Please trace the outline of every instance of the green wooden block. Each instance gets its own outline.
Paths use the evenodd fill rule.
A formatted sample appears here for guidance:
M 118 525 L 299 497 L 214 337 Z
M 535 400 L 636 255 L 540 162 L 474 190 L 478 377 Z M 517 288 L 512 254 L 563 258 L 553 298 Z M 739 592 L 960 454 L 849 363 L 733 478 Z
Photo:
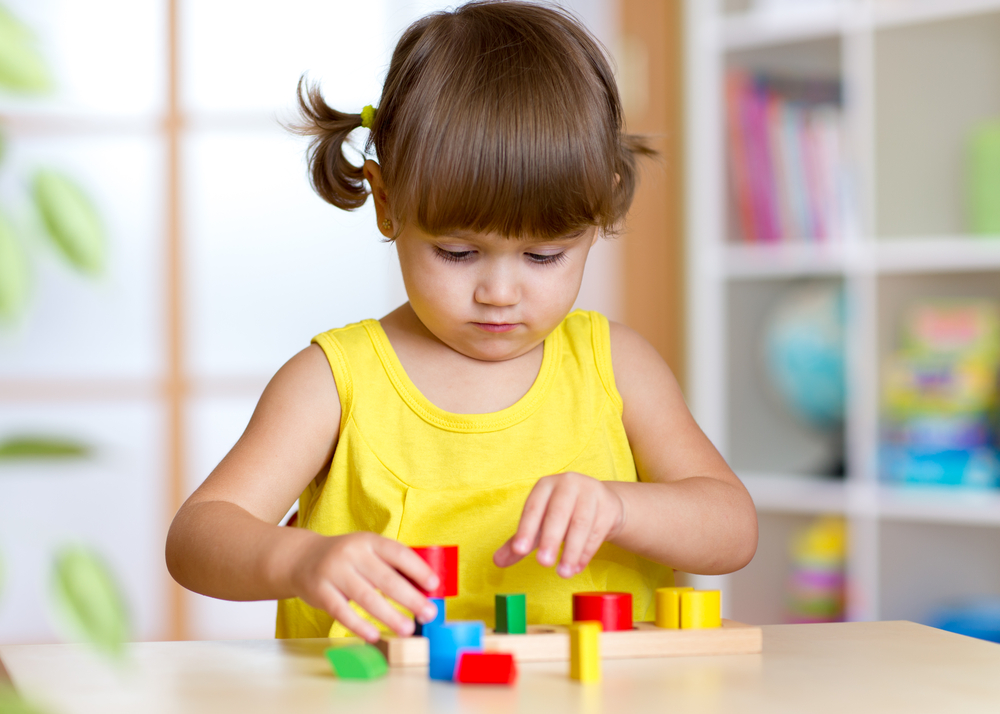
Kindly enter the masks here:
M 371 680 L 384 676 L 388 669 L 386 659 L 375 646 L 368 644 L 356 644 L 326 649 L 325 654 L 338 678 L 344 679 Z
M 495 632 L 511 634 L 526 634 L 526 594 L 497 594 L 495 598 L 496 606 L 496 621 Z

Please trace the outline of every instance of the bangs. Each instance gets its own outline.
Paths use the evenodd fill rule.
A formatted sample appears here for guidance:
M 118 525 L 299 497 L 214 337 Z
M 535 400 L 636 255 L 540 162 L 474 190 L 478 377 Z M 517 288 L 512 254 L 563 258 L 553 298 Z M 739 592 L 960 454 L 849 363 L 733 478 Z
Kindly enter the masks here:
M 379 114 L 393 129 L 373 138 L 394 217 L 403 222 L 413 222 L 431 235 L 464 229 L 515 237 L 557 238 L 594 225 L 611 232 L 631 201 L 634 160 L 630 152 L 622 152 L 621 111 L 610 68 L 590 37 L 567 28 L 556 13 L 539 7 L 527 23 L 518 15 L 500 11 L 485 19 L 481 15 L 492 7 L 480 5 L 474 23 L 459 13 L 433 15 L 418 23 L 400 43 L 406 53 L 393 84 L 407 89 L 398 93 L 387 81 Z

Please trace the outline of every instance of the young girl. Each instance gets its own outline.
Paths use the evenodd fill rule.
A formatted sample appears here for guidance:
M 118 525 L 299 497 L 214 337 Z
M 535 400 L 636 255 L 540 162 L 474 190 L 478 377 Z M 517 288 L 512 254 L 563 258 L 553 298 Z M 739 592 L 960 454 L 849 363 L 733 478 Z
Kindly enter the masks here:
M 610 67 L 597 42 L 562 11 L 520 2 L 472 2 L 451 13 L 435 13 L 410 26 L 395 49 L 378 109 L 347 115 L 327 106 L 317 90 L 299 91 L 306 132 L 314 136 L 310 158 L 313 185 L 324 199 L 345 210 L 359 207 L 373 195 L 379 230 L 397 249 L 409 301 L 386 316 L 323 333 L 279 370 L 266 389 L 242 438 L 175 516 L 167 541 L 167 563 L 177 582 L 202 594 L 232 600 L 279 599 L 278 637 L 379 636 L 377 622 L 403 636 L 435 615 L 434 605 L 416 588 L 434 589 L 435 574 L 408 546 L 459 544 L 459 595 L 448 602 L 448 618 L 493 620 L 494 593 L 526 592 L 529 622 L 569 622 L 573 591 L 609 590 L 633 592 L 634 619 L 652 619 L 652 590 L 673 583 L 672 569 L 712 575 L 746 566 L 757 547 L 757 517 L 748 493 L 694 422 L 667 365 L 640 335 L 595 313 L 573 311 L 589 250 L 599 236 L 620 226 L 633 196 L 636 154 L 652 153 L 624 131 L 620 101 Z M 369 129 L 375 160 L 356 168 L 342 154 L 342 144 L 359 125 Z M 296 528 L 277 526 L 296 498 L 300 499 Z

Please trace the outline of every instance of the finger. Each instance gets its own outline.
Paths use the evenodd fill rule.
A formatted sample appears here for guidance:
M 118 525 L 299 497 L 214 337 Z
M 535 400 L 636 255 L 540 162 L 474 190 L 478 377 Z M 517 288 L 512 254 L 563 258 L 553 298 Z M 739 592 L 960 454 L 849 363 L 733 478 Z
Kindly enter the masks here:
M 513 537 L 505 542 L 493 555 L 493 561 L 496 566 L 501 568 L 508 567 L 518 562 L 524 558 L 524 555 L 515 553 L 512 546 L 513 541 Z
M 543 478 L 536 483 L 526 500 L 518 527 L 512 541 L 512 549 L 514 553 L 520 556 L 528 555 L 538 544 L 539 528 L 545 515 L 549 499 L 554 486 L 551 480 L 547 478 Z
M 589 563 L 604 542 L 611 528 L 612 524 L 603 522 L 599 517 L 594 525 L 582 550 L 578 563 L 577 572 L 582 571 Z
M 365 564 L 362 575 L 384 595 L 407 609 L 416 616 L 421 623 L 431 622 L 435 617 L 437 609 L 435 605 L 426 597 L 408 580 L 392 567 L 384 562 L 376 560 Z M 400 634 L 412 635 L 412 626 L 407 633 L 399 632 L 394 625 L 389 625 Z M 406 619 L 407 624 L 412 625 L 410 620 Z
M 351 607 L 347 598 L 333 586 L 327 586 L 321 594 L 322 608 L 332 617 L 352 633 L 369 642 L 377 642 L 380 637 L 379 631 L 374 625 L 363 618 Z
M 440 583 L 439 577 L 423 559 L 411 548 L 399 542 L 386 538 L 379 538 L 375 545 L 375 552 L 380 558 L 415 583 L 419 587 L 428 592 L 436 589 Z
M 359 574 L 353 574 L 343 592 L 359 606 L 376 620 L 384 624 L 398 634 L 408 635 L 413 633 L 413 624 L 411 620 L 391 605 L 382 594 L 377 591 L 373 584 Z
M 538 547 L 537 560 L 544 566 L 555 565 L 560 545 L 565 537 L 576 506 L 577 494 L 576 490 L 568 487 L 554 490 L 550 499 L 541 528 Z
M 579 562 L 583 551 L 593 532 L 597 515 L 597 498 L 592 495 L 588 497 L 581 497 L 577 499 L 565 538 L 561 560 L 556 572 L 562 577 L 569 578 L 579 572 Z

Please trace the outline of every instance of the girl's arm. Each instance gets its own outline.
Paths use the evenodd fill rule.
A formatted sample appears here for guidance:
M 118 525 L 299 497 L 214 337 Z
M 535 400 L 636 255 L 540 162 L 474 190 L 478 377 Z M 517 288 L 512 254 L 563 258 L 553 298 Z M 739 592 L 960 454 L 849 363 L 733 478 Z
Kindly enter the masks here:
M 280 527 L 278 523 L 310 481 L 328 468 L 338 441 L 341 410 L 336 385 L 324 352 L 313 344 L 285 364 L 267 386 L 243 435 L 215 470 L 178 511 L 167 536 L 166 562 L 171 575 L 183 586 L 208 596 L 233 600 L 255 600 L 300 597 L 314 607 L 323 609 L 351 630 L 368 640 L 378 639 L 377 629 L 358 615 L 347 603 L 352 600 L 400 634 L 411 634 L 413 623 L 388 603 L 379 591 L 427 620 L 434 617 L 434 607 L 400 572 L 429 589 L 436 587 L 436 577 L 424 561 L 406 546 L 369 532 L 328 538 L 304 529 Z
M 611 322 L 611 349 L 615 379 L 624 404 L 623 422 L 636 465 L 640 482 L 599 481 L 581 474 L 567 473 L 542 478 L 528 497 L 517 532 L 493 557 L 500 567 L 513 564 L 538 547 L 537 559 L 544 565 L 555 565 L 560 545 L 564 548 L 558 567 L 559 574 L 568 578 L 580 572 L 603 542 L 608 540 L 630 551 L 685 572 L 708 574 L 730 573 L 747 565 L 757 547 L 757 524 L 755 508 L 748 492 L 695 422 L 684 401 L 679 386 L 665 362 L 645 339 L 627 327 Z

